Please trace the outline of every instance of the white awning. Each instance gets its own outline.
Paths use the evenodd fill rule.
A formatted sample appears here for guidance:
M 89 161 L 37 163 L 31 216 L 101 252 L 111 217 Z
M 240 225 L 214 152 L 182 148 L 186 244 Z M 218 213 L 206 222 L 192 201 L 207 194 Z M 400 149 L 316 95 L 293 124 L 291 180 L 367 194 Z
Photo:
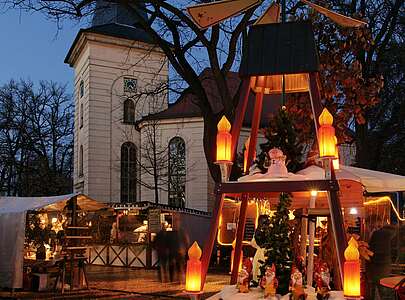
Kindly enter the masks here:
M 92 199 L 85 195 L 79 194 L 69 194 L 67 195 L 44 197 L 0 197 L 0 258 L 0 288 L 22 288 L 23 276 L 23 263 L 26 215 L 27 211 L 42 209 L 53 211 L 62 210 L 65 206 L 67 201 L 77 195 L 77 202 L 79 207 L 84 210 L 93 211 L 103 208 L 108 208 L 108 205 L 102 203 Z
M 405 191 L 405 176 L 398 175 L 382 172 L 359 168 L 355 167 L 340 165 L 340 169 L 336 171 L 336 176 L 338 180 L 343 179 L 356 181 L 361 183 L 366 191 L 370 193 L 383 192 L 394 192 Z M 321 167 L 315 166 L 311 166 L 298 172 L 297 174 L 303 175 L 307 178 L 315 180 L 320 179 L 324 179 L 324 171 Z

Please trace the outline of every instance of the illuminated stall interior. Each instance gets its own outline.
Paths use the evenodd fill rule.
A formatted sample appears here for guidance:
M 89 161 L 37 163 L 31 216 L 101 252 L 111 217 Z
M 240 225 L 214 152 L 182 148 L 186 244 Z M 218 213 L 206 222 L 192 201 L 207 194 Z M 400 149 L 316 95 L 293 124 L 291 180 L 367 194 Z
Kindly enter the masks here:
M 340 196 L 346 231 L 350 234 L 358 234 L 362 240 L 368 241 L 372 232 L 382 226 L 396 223 L 399 235 L 400 226 L 405 221 L 404 214 L 401 210 L 395 197 L 399 193 L 384 193 L 386 195 L 366 194 L 364 186 L 358 181 L 342 179 L 339 180 Z M 292 202 L 289 216 L 292 224 L 294 219 L 300 223 L 303 215 L 308 215 L 316 220 L 315 243 L 315 254 L 319 255 L 322 245 L 322 239 L 327 233 L 329 212 L 328 208 L 327 193 L 320 191 L 316 194 L 315 208 L 309 208 L 311 192 L 292 192 Z M 221 259 L 230 262 L 232 258 L 232 251 L 236 235 L 241 199 L 242 194 L 227 194 L 225 198 L 218 229 L 217 241 L 220 246 Z M 254 251 L 250 246 L 257 224 L 258 217 L 262 214 L 272 216 L 279 200 L 279 193 L 263 193 L 259 194 L 251 193 L 249 197 L 243 246 L 244 255 L 251 256 Z M 404 263 L 405 259 L 400 254 L 405 245 L 404 241 L 400 241 L 398 248 L 398 255 L 393 256 L 393 262 Z M 306 246 L 310 242 L 306 239 Z

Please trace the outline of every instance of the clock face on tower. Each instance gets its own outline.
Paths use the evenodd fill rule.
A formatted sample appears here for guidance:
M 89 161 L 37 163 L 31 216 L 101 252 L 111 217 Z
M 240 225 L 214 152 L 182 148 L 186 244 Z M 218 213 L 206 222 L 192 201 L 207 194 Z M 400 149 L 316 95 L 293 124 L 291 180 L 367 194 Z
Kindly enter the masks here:
M 124 77 L 124 92 L 128 92 L 132 93 L 136 92 L 137 84 L 137 79 L 133 78 Z

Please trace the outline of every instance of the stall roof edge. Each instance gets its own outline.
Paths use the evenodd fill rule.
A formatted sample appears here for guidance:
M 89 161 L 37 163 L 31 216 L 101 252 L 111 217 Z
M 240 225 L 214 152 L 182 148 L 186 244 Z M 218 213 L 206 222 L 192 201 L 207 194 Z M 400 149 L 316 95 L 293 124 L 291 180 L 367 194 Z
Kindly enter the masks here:
M 173 211 L 191 214 L 205 216 L 210 217 L 211 213 L 195 209 L 185 208 L 176 207 L 165 204 L 155 203 L 147 201 L 140 201 L 142 202 L 128 203 L 111 203 L 110 206 L 115 209 L 145 209 L 152 208 L 161 209 L 169 211 Z

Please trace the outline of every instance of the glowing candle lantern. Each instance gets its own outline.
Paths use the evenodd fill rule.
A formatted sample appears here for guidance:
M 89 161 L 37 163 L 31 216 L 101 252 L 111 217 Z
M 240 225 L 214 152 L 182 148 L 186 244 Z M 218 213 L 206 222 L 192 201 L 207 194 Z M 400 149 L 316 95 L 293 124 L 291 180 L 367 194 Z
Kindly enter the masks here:
M 331 157 L 331 158 L 335 157 L 336 148 L 335 135 L 335 130 L 332 125 L 333 121 L 333 117 L 325 107 L 319 117 L 319 121 L 320 127 L 318 131 L 319 149 L 320 157 L 323 158 Z
M 217 136 L 217 152 L 216 154 L 217 162 L 230 162 L 231 160 L 231 155 L 232 137 L 230 133 L 231 127 L 231 125 L 227 118 L 224 115 L 219 122 L 217 126 L 218 131 Z
M 200 259 L 202 252 L 197 242 L 194 242 L 188 251 L 188 256 L 189 258 L 187 262 L 186 279 L 186 285 L 185 290 L 188 292 L 199 292 L 201 288 L 201 263 Z
M 347 297 L 361 297 L 360 288 L 360 264 L 358 246 L 357 241 L 352 237 L 349 241 L 348 246 L 345 251 L 344 254 L 346 260 L 344 264 L 344 295 Z

